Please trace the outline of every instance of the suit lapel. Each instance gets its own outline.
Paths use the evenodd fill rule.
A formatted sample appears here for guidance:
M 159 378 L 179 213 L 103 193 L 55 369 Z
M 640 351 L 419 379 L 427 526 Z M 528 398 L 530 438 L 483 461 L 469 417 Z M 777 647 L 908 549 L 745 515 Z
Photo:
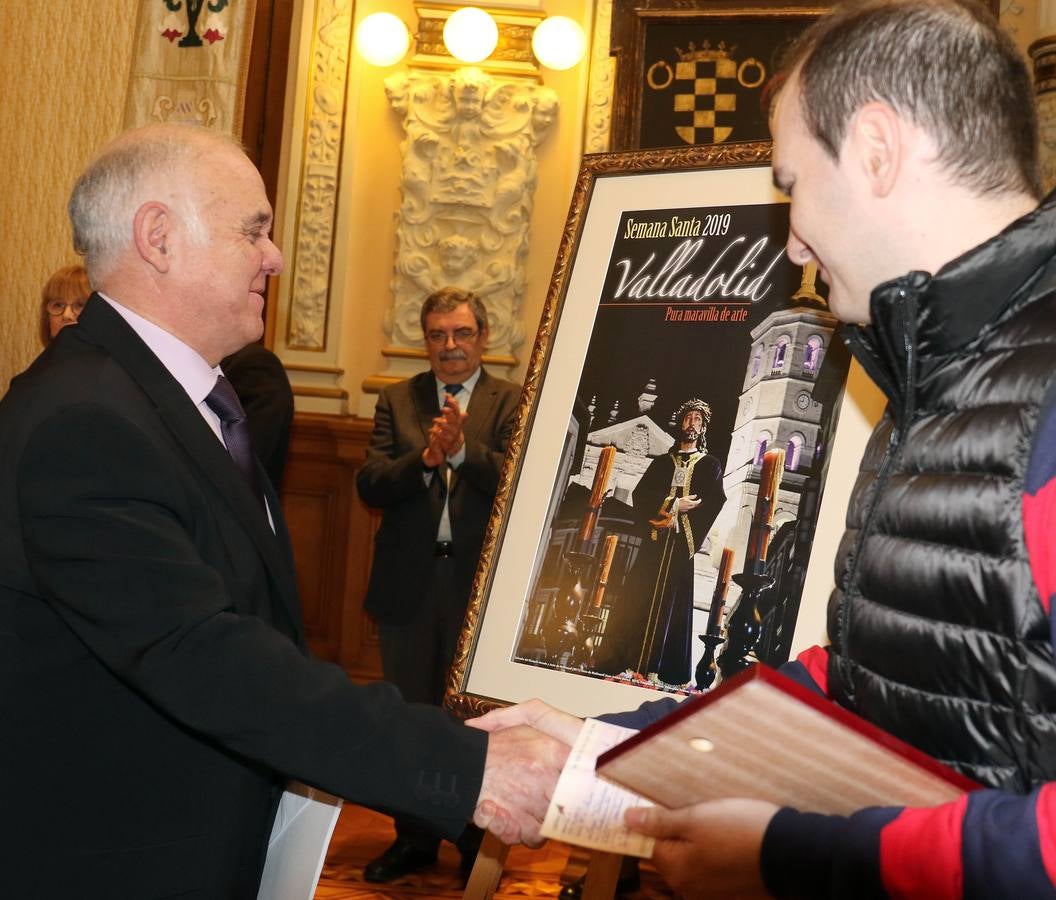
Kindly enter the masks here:
M 163 423 L 204 477 L 227 504 L 256 546 L 261 560 L 283 597 L 284 611 L 295 634 L 300 630 L 296 596 L 296 583 L 289 555 L 276 552 L 276 538 L 251 490 L 226 449 L 218 440 L 184 390 L 124 319 L 100 298 L 92 297 L 78 321 L 79 334 L 105 349 L 151 399 Z M 282 517 L 281 508 L 269 485 L 268 499 L 277 528 Z M 262 483 L 268 482 L 266 473 L 261 471 Z
M 466 420 L 463 427 L 465 442 L 475 440 L 492 418 L 494 406 L 496 402 L 497 388 L 493 380 L 485 370 L 481 369 L 480 376 L 473 390 L 470 401 Z M 450 485 L 451 495 L 455 497 L 457 489 L 461 482 L 457 471 L 453 469 Z M 490 444 L 490 440 L 484 442 Z
M 474 388 L 469 405 L 467 420 L 464 425 L 464 433 L 466 440 L 476 439 L 485 424 L 490 420 L 492 411 L 496 401 L 497 389 L 493 380 L 485 370 L 481 369 L 481 374 Z
M 440 409 L 435 377 L 431 370 L 414 376 L 410 381 L 410 391 L 415 413 L 422 436 L 423 448 L 428 442 L 428 434 L 434 418 L 439 415 Z M 439 523 L 443 508 L 446 491 L 446 472 L 442 471 L 433 476 L 429 486 L 429 499 L 434 532 Z

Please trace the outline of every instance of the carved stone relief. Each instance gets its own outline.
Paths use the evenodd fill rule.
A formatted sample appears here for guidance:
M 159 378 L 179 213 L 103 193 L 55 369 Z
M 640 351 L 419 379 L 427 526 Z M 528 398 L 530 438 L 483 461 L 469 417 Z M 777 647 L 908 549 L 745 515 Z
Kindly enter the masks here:
M 421 348 L 422 338 L 418 319 L 422 300 L 429 292 L 448 285 L 474 291 L 487 303 L 490 321 L 490 353 L 509 354 L 525 340 L 519 314 L 525 285 L 530 223 L 537 172 L 536 149 L 553 126 L 558 107 L 556 92 L 531 82 L 495 78 L 472 66 L 451 73 L 403 72 L 385 79 L 387 97 L 403 124 L 401 198 L 396 225 L 396 259 L 392 282 L 393 304 L 384 324 L 392 346 Z
M 312 62 L 306 94 L 308 98 L 308 120 L 304 135 L 305 150 L 299 184 L 297 219 L 299 225 L 295 240 L 292 263 L 292 281 L 287 346 L 295 350 L 325 350 L 330 274 L 344 112 L 343 101 L 348 72 L 353 6 L 346 0 L 317 0 L 316 21 L 320 23 L 312 41 Z
M 590 70 L 584 141 L 584 153 L 604 152 L 609 151 L 615 69 L 615 60 L 610 54 L 610 36 L 612 24 L 612 0 L 597 0 L 591 46 Z

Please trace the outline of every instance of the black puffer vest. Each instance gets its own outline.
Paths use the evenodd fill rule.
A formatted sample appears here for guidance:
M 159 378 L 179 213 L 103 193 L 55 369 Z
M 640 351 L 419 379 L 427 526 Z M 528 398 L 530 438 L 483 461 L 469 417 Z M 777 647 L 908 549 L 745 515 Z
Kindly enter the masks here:
M 887 412 L 871 438 L 850 504 L 847 531 L 836 559 L 836 590 L 829 606 L 830 689 L 835 699 L 881 727 L 984 784 L 1019 791 L 1056 776 L 1056 675 L 1049 623 L 1030 573 L 1021 515 L 1024 482 L 1040 409 L 1056 376 L 1056 204 L 1051 197 L 1045 205 L 932 276 L 918 271 L 878 287 L 871 297 L 872 325 L 847 329 L 847 346 L 890 400 Z

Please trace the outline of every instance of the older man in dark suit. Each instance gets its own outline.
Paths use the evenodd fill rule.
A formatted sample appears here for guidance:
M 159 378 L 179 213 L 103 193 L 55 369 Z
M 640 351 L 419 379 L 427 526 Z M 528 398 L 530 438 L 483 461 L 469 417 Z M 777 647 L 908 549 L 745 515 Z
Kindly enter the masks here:
M 398 686 L 407 700 L 439 705 L 461 627 L 520 393 L 519 386 L 486 373 L 480 363 L 488 338 L 487 311 L 479 298 L 472 293 L 449 287 L 432 293 L 423 303 L 420 320 L 432 370 L 381 390 L 368 457 L 356 480 L 363 501 L 383 510 L 365 606 L 378 622 L 384 677 Z M 396 842 L 365 868 L 366 880 L 383 883 L 434 863 L 440 838 L 436 830 L 398 816 Z M 467 871 L 480 839 L 471 830 L 457 841 Z
M 278 499 L 250 450 L 238 401 L 218 366 L 220 359 L 260 336 L 265 281 L 282 269 L 282 256 L 269 237 L 272 214 L 259 175 L 237 145 L 206 132 L 174 126 L 155 126 L 125 135 L 104 150 L 80 177 L 69 203 L 75 238 L 95 287 L 76 328 L 64 330 L 0 402 L 0 722 L 0 806 L 12 827 L 5 830 L 0 892 L 4 897 L 118 897 L 255 898 L 275 803 L 290 776 L 363 804 L 420 818 L 454 836 L 470 817 L 508 838 L 533 838 L 549 774 L 531 790 L 522 789 L 523 760 L 553 752 L 533 732 L 510 744 L 461 726 L 433 707 L 408 705 L 389 684 L 353 685 L 340 669 L 306 654 L 288 537 Z M 560 753 L 543 762 L 551 775 Z

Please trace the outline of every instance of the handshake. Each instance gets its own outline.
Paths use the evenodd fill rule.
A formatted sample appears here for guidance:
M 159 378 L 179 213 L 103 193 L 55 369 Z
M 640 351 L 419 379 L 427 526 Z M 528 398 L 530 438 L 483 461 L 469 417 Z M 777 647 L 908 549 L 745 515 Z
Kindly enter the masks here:
M 778 807 L 757 800 L 717 800 L 676 810 L 644 806 L 625 811 L 625 826 L 656 839 L 652 862 L 668 884 L 684 898 L 713 897 L 767 898 L 758 862 L 763 835 Z M 482 783 L 473 822 L 509 844 L 541 845 L 540 828 L 561 771 L 583 724 L 582 720 L 535 699 L 467 721 L 467 725 L 490 733 Z
M 531 700 L 521 704 L 493 711 L 479 718 L 468 720 L 466 724 L 490 734 L 482 782 L 473 821 L 478 826 L 491 832 L 507 844 L 522 843 L 538 847 L 543 841 L 539 831 L 564 763 L 583 723 L 581 719 L 556 709 L 538 700 Z

